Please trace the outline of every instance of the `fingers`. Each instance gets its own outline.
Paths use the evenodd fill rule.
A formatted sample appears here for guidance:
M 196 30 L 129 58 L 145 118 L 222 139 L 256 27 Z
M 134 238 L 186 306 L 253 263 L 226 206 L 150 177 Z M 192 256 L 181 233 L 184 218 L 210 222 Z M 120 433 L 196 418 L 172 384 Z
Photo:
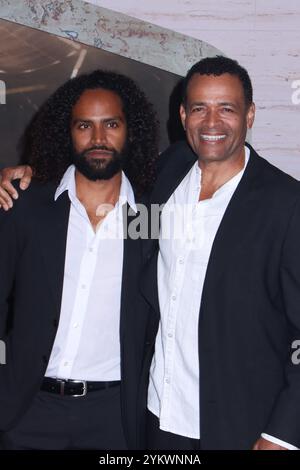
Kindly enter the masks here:
M 10 196 L 5 189 L 3 189 L 0 185 L 0 207 L 4 209 L 6 211 L 13 207 L 13 202 Z
M 22 190 L 26 190 L 30 184 L 32 179 L 32 170 L 30 166 L 25 166 L 25 170 L 24 174 L 21 178 L 20 185 L 20 187 Z
M 10 197 L 14 199 L 18 199 L 18 193 L 15 189 L 10 180 L 6 179 L 2 179 L 0 186 L 3 191 L 6 191 Z
M 15 189 L 11 183 L 12 178 L 11 177 L 10 173 L 7 169 L 3 169 L 1 173 L 2 179 L 1 177 L 0 186 L 0 203 L 1 207 L 5 210 L 8 210 L 13 207 L 13 200 L 11 199 L 17 199 L 18 197 L 18 193 Z
M 8 210 L 13 207 L 13 200 L 18 199 L 18 193 L 10 181 L 21 178 L 20 184 L 20 188 L 23 190 L 27 189 L 31 181 L 32 177 L 32 169 L 28 166 L 24 165 L 21 166 L 6 168 L 1 171 L 0 180 L 0 207 L 4 209 L 4 210 Z

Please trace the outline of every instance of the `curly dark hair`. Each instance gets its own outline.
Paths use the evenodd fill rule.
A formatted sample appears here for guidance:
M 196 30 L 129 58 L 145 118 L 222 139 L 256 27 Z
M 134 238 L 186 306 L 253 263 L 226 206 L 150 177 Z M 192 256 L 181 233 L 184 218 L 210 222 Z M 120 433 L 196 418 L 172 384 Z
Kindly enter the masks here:
M 141 195 L 151 189 L 156 178 L 156 166 L 158 155 L 158 121 L 152 105 L 133 80 L 123 75 L 108 71 L 97 70 L 91 73 L 79 76 L 68 81 L 59 88 L 47 100 L 33 118 L 27 130 L 23 143 L 23 156 L 27 162 L 33 169 L 35 179 L 44 182 L 53 181 L 58 182 L 72 161 L 71 115 L 74 106 L 84 91 L 88 89 L 95 89 L 100 88 L 112 91 L 120 97 L 122 102 L 127 124 L 127 133 L 128 157 L 124 170 L 134 189 L 136 195 Z
M 243 87 L 244 93 L 245 103 L 247 107 L 251 105 L 253 101 L 253 90 L 251 80 L 247 71 L 235 60 L 219 55 L 205 58 L 194 64 L 188 72 L 182 83 L 182 101 L 184 105 L 186 105 L 187 95 L 187 88 L 190 80 L 195 74 L 204 75 L 210 75 L 219 76 L 227 73 L 238 77 Z

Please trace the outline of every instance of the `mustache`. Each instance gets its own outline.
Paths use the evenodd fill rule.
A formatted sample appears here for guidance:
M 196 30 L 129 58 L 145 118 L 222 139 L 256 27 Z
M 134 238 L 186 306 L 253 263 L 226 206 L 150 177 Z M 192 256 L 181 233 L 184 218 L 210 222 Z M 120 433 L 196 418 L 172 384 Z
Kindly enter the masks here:
M 85 150 L 83 153 L 86 154 L 92 151 L 96 151 L 100 150 L 101 151 L 114 152 L 115 150 L 114 148 L 110 148 L 104 145 L 99 145 L 101 146 L 94 146 L 90 148 Z

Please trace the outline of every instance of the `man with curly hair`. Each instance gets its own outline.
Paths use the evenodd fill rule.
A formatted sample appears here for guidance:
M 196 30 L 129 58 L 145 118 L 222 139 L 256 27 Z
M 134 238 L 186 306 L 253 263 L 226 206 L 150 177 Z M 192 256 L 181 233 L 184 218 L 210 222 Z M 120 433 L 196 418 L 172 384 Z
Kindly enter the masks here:
M 68 81 L 55 92 L 41 108 L 28 127 L 24 141 L 24 150 L 33 173 L 33 180 L 28 191 L 22 192 L 12 211 L 0 213 L 0 336 L 6 343 L 6 364 L 0 367 L 0 428 L 2 435 L 2 446 L 6 449 L 119 449 L 138 448 L 140 435 L 138 399 L 138 390 L 143 358 L 148 347 L 146 334 L 149 330 L 149 310 L 137 293 L 137 287 L 141 261 L 141 240 L 125 236 L 130 223 L 137 215 L 136 199 L 150 189 L 155 177 L 155 166 L 157 155 L 157 120 L 151 105 L 133 81 L 125 76 L 99 70 Z

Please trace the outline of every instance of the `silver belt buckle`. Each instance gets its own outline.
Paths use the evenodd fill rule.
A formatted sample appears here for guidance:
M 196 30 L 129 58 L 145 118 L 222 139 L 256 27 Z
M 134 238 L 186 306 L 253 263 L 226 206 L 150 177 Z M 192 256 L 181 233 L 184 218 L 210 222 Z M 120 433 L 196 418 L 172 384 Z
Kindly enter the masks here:
M 63 396 L 65 395 L 65 385 L 67 382 L 72 383 L 81 383 L 83 386 L 83 390 L 82 394 L 75 395 L 71 395 L 69 396 L 77 397 L 81 397 L 86 395 L 87 393 L 87 382 L 85 381 L 80 380 L 64 379 L 57 379 L 60 383 L 60 395 Z
M 69 380 L 69 382 L 74 383 L 79 383 L 83 385 L 83 390 L 82 394 L 75 395 L 71 395 L 71 396 L 76 397 L 81 397 L 87 395 L 87 382 L 82 380 Z

